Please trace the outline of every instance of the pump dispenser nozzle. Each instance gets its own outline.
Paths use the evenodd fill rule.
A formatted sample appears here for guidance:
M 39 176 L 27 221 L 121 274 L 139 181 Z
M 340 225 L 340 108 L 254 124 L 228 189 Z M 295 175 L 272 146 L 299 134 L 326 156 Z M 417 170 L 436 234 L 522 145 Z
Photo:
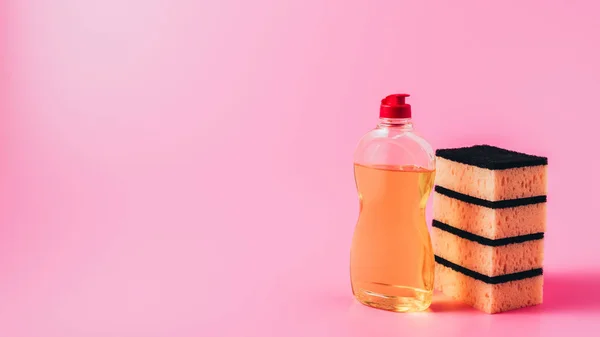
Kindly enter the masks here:
M 410 104 L 405 104 L 405 98 L 411 96 L 408 94 L 392 94 L 382 99 L 380 109 L 380 118 L 411 118 L 411 108 Z

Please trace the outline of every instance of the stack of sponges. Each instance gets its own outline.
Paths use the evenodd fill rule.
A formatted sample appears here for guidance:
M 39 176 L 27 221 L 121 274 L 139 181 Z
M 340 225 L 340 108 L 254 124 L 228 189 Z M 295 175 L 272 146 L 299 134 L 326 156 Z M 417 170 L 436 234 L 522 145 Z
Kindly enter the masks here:
M 435 277 L 436 290 L 487 313 L 495 313 L 543 303 L 543 238 L 546 227 L 547 158 L 525 154 L 487 145 L 478 145 L 471 147 L 436 150 L 437 169 L 434 195 L 432 235 L 436 262 Z

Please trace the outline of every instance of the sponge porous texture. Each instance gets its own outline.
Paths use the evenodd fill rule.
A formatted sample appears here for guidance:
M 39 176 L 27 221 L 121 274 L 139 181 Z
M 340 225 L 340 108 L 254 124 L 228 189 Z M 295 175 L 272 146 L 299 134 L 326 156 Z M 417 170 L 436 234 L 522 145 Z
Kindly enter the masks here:
M 534 233 L 545 232 L 546 226 L 546 203 L 539 203 L 511 208 L 497 209 L 492 209 L 468 203 L 434 192 L 433 201 L 433 217 L 437 220 L 449 225 L 487 238 L 494 239 L 504 238 Z
M 543 240 L 532 240 L 520 243 L 504 245 L 497 247 L 486 246 L 457 236 L 437 228 L 432 228 L 433 247 L 437 255 L 447 260 L 471 270 L 489 276 L 495 276 L 520 272 L 533 269 L 542 268 L 543 262 Z
M 436 184 L 457 192 L 479 198 L 491 201 L 506 200 L 546 195 L 546 174 L 547 166 L 543 165 L 537 166 L 520 167 L 502 170 L 492 170 L 468 165 L 452 161 L 442 158 L 438 158 L 436 164 L 437 168 L 436 175 Z
M 486 145 L 480 145 L 471 147 L 436 150 L 437 169 L 436 176 L 436 188 L 433 194 L 433 216 L 432 241 L 436 257 L 435 288 L 448 295 L 487 313 L 496 313 L 542 303 L 543 283 L 544 233 L 546 229 L 547 158 L 517 152 Z
M 543 275 L 521 280 L 497 284 L 488 284 L 460 273 L 440 264 L 436 263 L 435 268 L 435 288 L 447 295 L 484 312 L 491 314 L 541 304 L 543 301 Z

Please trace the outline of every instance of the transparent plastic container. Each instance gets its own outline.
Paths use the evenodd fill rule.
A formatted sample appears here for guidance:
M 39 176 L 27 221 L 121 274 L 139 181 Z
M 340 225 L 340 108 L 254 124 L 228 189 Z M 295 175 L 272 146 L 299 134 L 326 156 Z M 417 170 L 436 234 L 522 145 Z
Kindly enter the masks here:
M 366 305 L 395 312 L 422 311 L 429 307 L 432 299 L 434 276 L 434 255 L 425 216 L 425 207 L 433 187 L 435 175 L 435 154 L 429 143 L 414 132 L 410 105 L 405 103 L 406 94 L 395 94 L 382 99 L 379 124 L 360 139 L 354 157 L 354 172 L 360 207 L 360 211 L 352 242 L 350 268 L 352 291 L 357 300 Z

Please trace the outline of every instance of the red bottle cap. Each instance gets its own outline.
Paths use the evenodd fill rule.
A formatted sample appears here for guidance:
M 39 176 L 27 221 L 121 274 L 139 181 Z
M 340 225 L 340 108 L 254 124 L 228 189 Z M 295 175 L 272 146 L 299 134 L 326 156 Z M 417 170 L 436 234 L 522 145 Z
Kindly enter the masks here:
M 380 112 L 380 118 L 411 118 L 411 106 L 405 103 L 405 98 L 411 96 L 408 94 L 393 94 L 386 97 L 381 101 Z

